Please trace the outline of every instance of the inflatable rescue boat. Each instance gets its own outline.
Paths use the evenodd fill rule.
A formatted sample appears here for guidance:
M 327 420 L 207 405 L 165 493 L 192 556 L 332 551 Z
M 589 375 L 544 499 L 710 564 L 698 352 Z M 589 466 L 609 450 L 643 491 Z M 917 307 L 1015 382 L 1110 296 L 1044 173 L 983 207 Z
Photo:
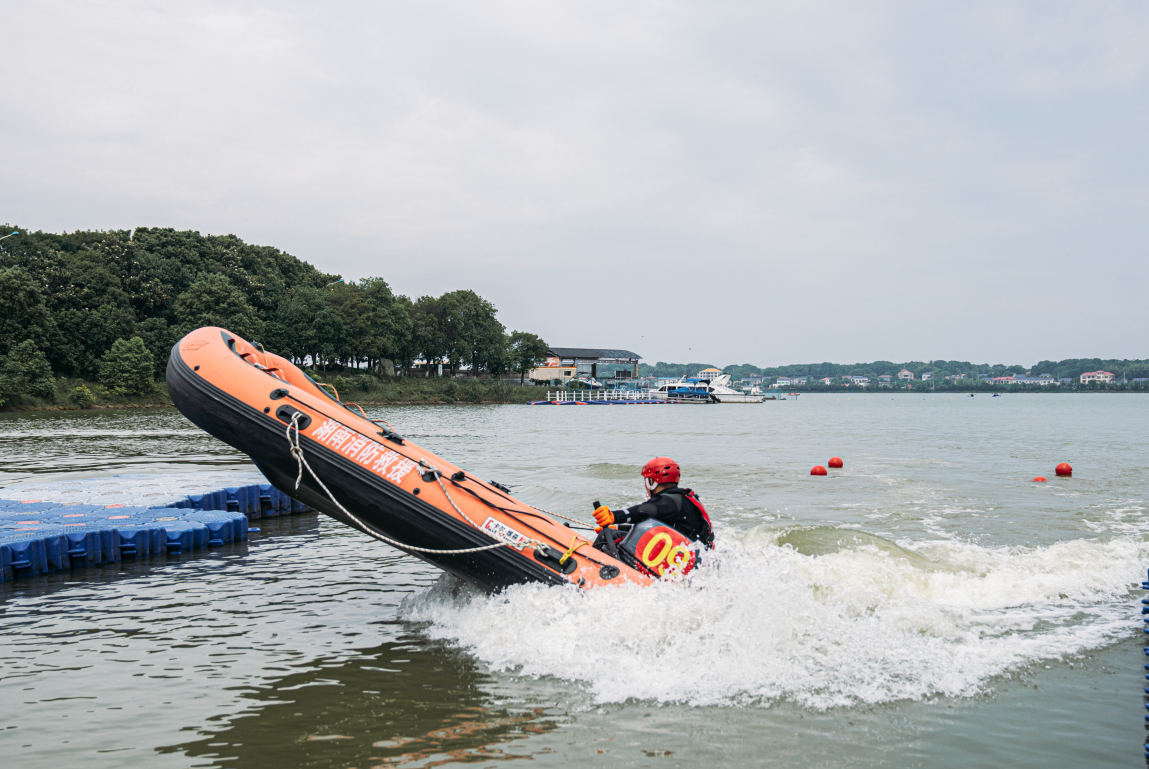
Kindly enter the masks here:
M 685 574 L 697 559 L 690 540 L 671 528 L 649 520 L 627 532 L 608 530 L 593 542 L 546 513 L 514 498 L 504 486 L 484 481 L 406 439 L 381 420 L 371 420 L 354 405 L 341 402 L 293 364 L 219 327 L 205 327 L 189 333 L 173 347 L 165 376 L 174 405 L 196 425 L 251 457 L 263 474 L 279 490 L 321 512 L 490 592 L 517 583 L 571 584 L 584 588 L 626 583 L 646 584 L 669 574 Z

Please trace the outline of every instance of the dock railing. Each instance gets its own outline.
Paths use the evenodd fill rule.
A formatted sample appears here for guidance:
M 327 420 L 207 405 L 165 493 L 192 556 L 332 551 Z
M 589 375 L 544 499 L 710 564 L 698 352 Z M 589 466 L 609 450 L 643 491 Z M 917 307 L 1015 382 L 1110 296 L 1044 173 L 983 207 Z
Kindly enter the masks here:
M 599 390 L 570 390 L 548 391 L 547 400 L 557 402 L 580 401 L 598 401 L 605 400 L 614 401 L 637 400 L 652 400 L 656 397 L 650 390 L 641 390 L 617 389 L 611 390 L 603 389 Z

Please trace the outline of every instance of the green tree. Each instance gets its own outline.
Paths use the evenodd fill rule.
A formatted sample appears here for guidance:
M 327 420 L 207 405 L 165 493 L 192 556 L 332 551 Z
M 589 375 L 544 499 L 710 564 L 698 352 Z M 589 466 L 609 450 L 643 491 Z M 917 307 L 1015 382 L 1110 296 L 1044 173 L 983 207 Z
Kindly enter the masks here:
M 176 329 L 170 328 L 164 318 L 158 316 L 145 318 L 136 327 L 137 334 L 143 341 L 147 349 L 152 352 L 155 363 L 155 376 L 159 378 L 164 377 L 171 349 L 180 338 L 176 335 Z
M 340 284 L 330 291 L 330 302 L 332 310 L 339 319 L 344 331 L 341 337 L 341 344 L 336 351 L 337 356 L 346 361 L 359 361 L 370 357 L 367 352 L 372 345 L 376 331 L 377 321 L 377 312 L 360 287 L 354 283 Z
M 47 400 L 54 400 L 56 395 L 55 380 L 52 374 L 51 367 L 46 357 L 31 340 L 26 340 L 14 348 L 8 357 L 18 361 L 23 368 L 24 377 L 26 381 L 25 392 L 35 397 Z
M 131 310 L 116 303 L 107 303 L 95 308 L 66 308 L 55 315 L 55 334 L 53 344 L 53 362 L 58 370 L 74 376 L 94 377 L 98 375 L 99 359 L 117 338 L 129 338 L 136 334 L 136 324 Z
M 446 312 L 438 299 L 424 295 L 408 307 L 411 320 L 411 333 L 413 358 L 420 358 L 428 364 L 425 374 L 429 377 L 431 364 L 441 362 L 446 358 L 450 344 L 446 327 Z
M 365 361 L 369 369 L 384 358 L 395 359 L 406 346 L 411 333 L 411 318 L 405 307 L 397 301 L 386 281 L 380 278 L 368 278 L 359 283 L 340 285 L 331 295 L 331 303 L 343 326 L 343 345 L 339 352 L 340 357 L 356 362 Z
M 0 242 L 0 270 L 15 270 L 0 281 L 0 354 L 6 353 L 13 345 L 29 338 L 41 345 L 55 371 L 71 375 L 97 377 L 100 359 L 116 339 L 140 335 L 154 354 L 157 371 L 163 371 L 170 348 L 183 330 L 206 323 L 220 323 L 246 336 L 257 336 L 250 319 L 269 320 L 290 290 L 322 287 L 335 278 L 275 248 L 246 244 L 234 235 L 214 236 L 165 228 L 139 228 L 134 231 L 79 231 L 62 234 L 24 231 L 20 226 L 21 234 Z M 202 286 L 191 287 L 207 274 L 220 276 L 243 297 L 246 307 L 228 314 L 227 302 L 212 306 L 219 298 L 204 294 Z M 192 300 L 190 308 L 185 300 L 177 318 L 176 300 L 181 297 Z M 24 285 L 14 288 L 12 278 L 22 275 L 31 279 L 15 281 Z
M 7 356 L 0 356 L 0 405 L 15 403 L 28 395 L 47 400 L 55 400 L 55 381 L 52 376 L 50 365 L 44 355 L 31 340 L 25 340 L 13 348 Z
M 446 312 L 448 336 L 448 360 L 469 362 L 474 375 L 482 369 L 500 368 L 506 358 L 505 328 L 498 322 L 493 304 L 469 290 L 458 290 L 443 295 L 439 300 Z
M 276 320 L 270 326 L 266 344 L 268 348 L 292 358 L 301 365 L 310 356 L 313 367 L 333 356 L 343 347 L 345 330 L 342 320 L 332 307 L 331 292 L 312 287 L 302 287 L 289 292 L 277 307 Z
M 316 345 L 311 354 L 313 365 L 317 365 L 322 361 L 325 370 L 328 363 L 344 345 L 346 336 L 346 330 L 341 319 L 332 306 L 330 299 L 330 293 L 319 289 L 309 289 L 320 294 L 320 298 L 316 304 L 318 310 L 312 322 Z
M 242 292 L 231 284 L 225 276 L 218 274 L 204 274 L 195 280 L 188 289 L 177 297 L 174 310 L 180 337 L 197 328 L 208 326 L 222 327 L 248 340 L 257 339 L 262 329 L 262 323 Z
M 500 334 L 497 339 L 493 338 L 489 341 L 484 351 L 481 367 L 493 377 L 500 377 L 513 370 L 514 362 L 511 356 L 510 341 L 510 335 Z
M 23 368 L 19 363 L 8 356 L 0 355 L 0 405 L 9 405 L 18 400 L 24 395 L 26 384 Z
M 409 347 L 412 330 L 411 316 L 406 307 L 410 304 L 406 297 L 396 297 L 387 283 L 381 278 L 365 278 L 361 283 L 373 310 L 371 333 L 371 341 L 366 350 L 369 358 L 373 357 L 376 362 L 385 357 L 395 360 Z
M 528 332 L 514 331 L 509 338 L 509 354 L 514 366 L 520 372 L 520 385 L 524 382 L 526 372 L 536 367 L 541 363 L 545 361 L 549 347 L 543 340 L 536 335 Z
M 94 397 L 86 385 L 82 384 L 70 391 L 69 398 L 74 405 L 81 409 L 90 409 L 94 401 Z
M 406 295 L 400 295 L 395 298 L 394 310 L 402 316 L 401 321 L 405 331 L 398 339 L 393 361 L 397 370 L 401 370 L 406 374 L 417 356 L 416 347 L 414 320 L 414 304 Z
M 133 337 L 129 342 L 119 338 L 103 357 L 100 367 L 100 381 L 118 393 L 140 395 L 151 391 L 154 385 L 154 358 L 140 337 Z
M 47 342 L 52 328 L 52 320 L 44 301 L 40 286 L 26 270 L 16 267 L 0 269 L 0 354 L 6 354 L 23 341 L 32 340 L 41 346 Z

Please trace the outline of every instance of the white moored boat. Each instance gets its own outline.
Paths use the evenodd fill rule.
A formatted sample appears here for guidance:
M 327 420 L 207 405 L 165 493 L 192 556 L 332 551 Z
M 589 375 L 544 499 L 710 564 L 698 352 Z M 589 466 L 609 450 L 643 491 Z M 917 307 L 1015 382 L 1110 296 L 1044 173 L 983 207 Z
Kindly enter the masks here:
M 749 392 L 738 391 L 730 387 L 731 377 L 724 373 L 712 379 L 701 377 L 683 377 L 675 382 L 665 384 L 650 392 L 651 399 L 664 399 L 677 402 L 732 403 L 761 403 L 766 399 L 755 387 Z
M 736 390 L 730 387 L 731 379 L 730 375 L 724 374 L 711 381 L 711 395 L 718 403 L 764 403 L 764 397 L 756 387 L 747 392 Z

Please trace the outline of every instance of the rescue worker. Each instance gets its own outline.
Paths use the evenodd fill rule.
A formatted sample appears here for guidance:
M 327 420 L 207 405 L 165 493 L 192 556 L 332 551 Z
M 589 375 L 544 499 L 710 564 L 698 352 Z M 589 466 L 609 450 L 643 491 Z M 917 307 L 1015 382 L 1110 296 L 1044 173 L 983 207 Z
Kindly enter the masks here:
M 615 523 L 634 524 L 653 518 L 678 531 L 693 541 L 700 541 L 708 548 L 713 548 L 714 536 L 710 519 L 704 507 L 691 489 L 679 487 L 680 467 L 674 460 L 667 457 L 656 457 L 645 464 L 641 471 L 648 499 L 644 502 L 621 511 L 613 511 L 605 506 L 598 507 L 593 513 L 598 526 L 607 527 Z

